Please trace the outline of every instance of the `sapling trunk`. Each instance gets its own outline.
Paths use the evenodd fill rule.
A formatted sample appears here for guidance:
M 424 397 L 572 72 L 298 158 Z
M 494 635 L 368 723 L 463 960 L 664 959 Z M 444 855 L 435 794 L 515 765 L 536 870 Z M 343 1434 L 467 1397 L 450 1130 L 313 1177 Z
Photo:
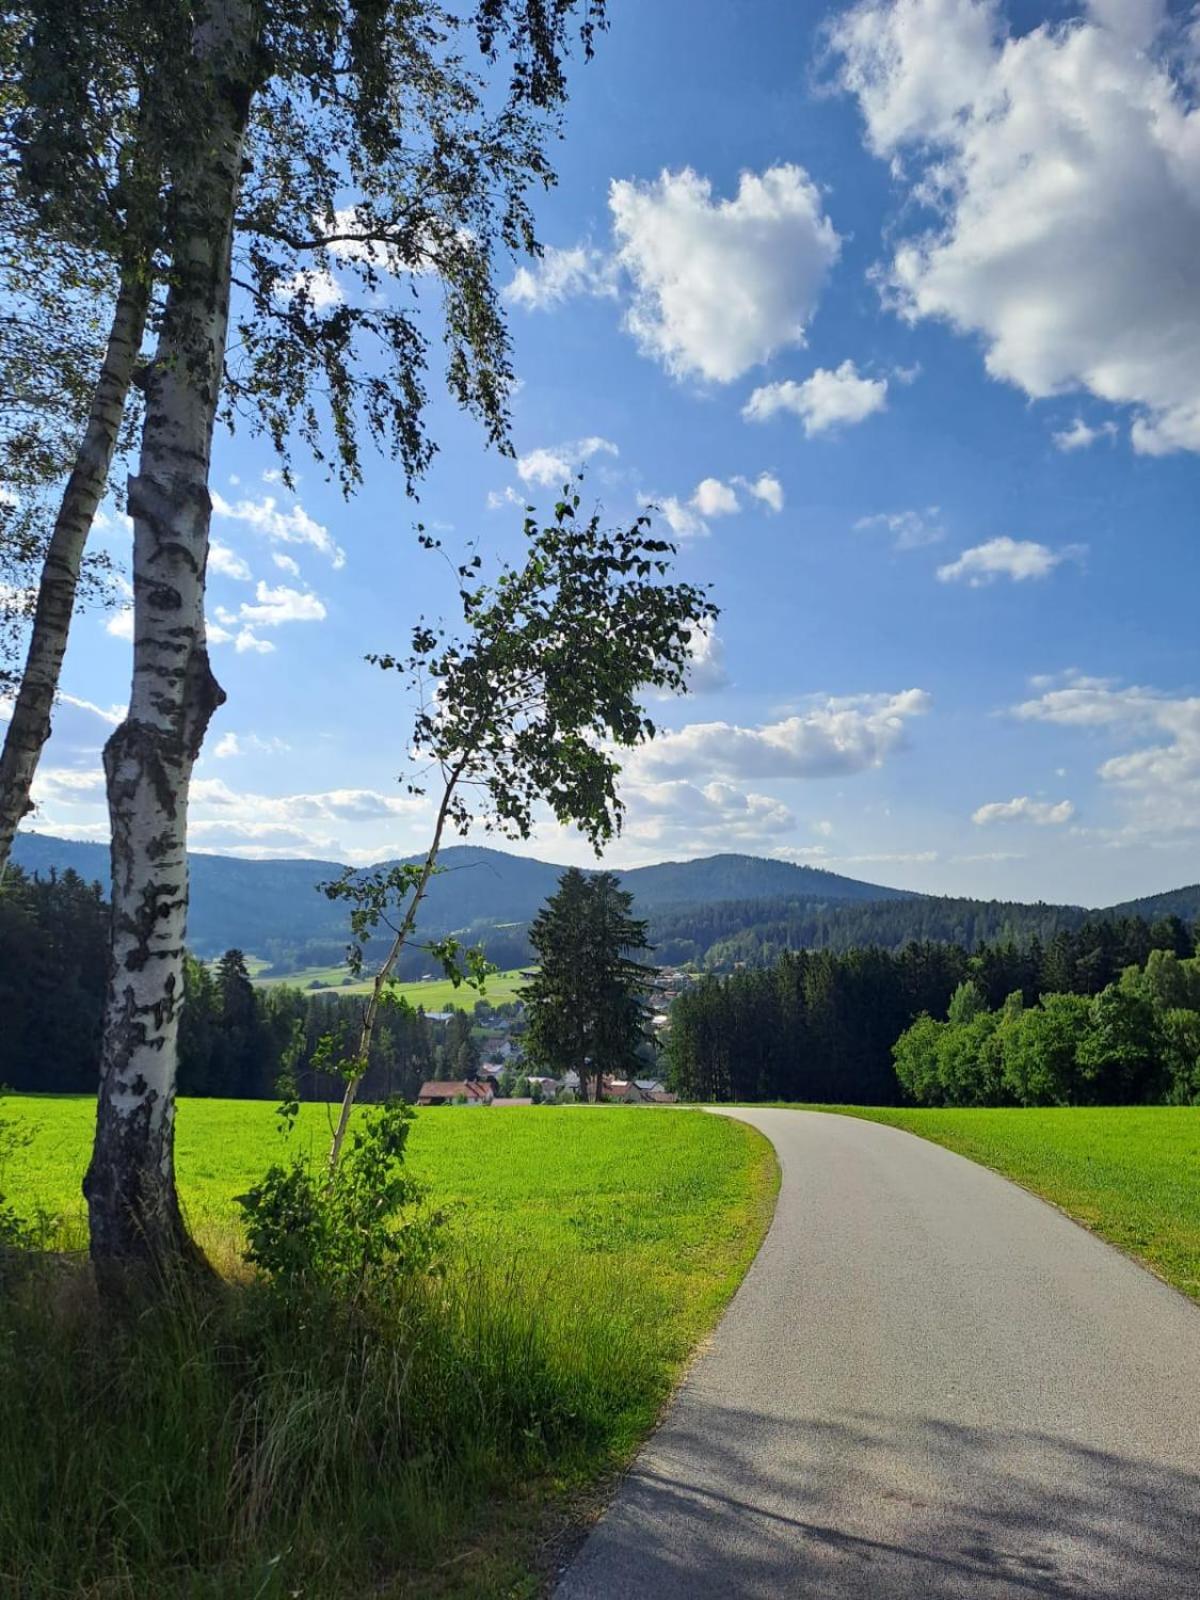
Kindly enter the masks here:
M 0 877 L 5 872 L 18 826 L 32 808 L 31 792 L 41 753 L 51 730 L 52 715 L 76 599 L 84 550 L 106 485 L 145 328 L 150 295 L 148 275 L 132 267 L 122 274 L 107 344 L 85 426 L 63 494 L 47 548 L 24 669 L 0 756 Z
M 416 916 L 434 870 L 453 795 L 463 768 L 461 764 L 450 773 L 439 807 L 432 840 L 402 919 L 384 960 L 375 974 L 361 1026 L 353 1070 L 347 1079 L 329 1155 L 330 1178 L 335 1175 L 361 1079 L 366 1070 L 383 997 L 395 966 L 415 926 Z

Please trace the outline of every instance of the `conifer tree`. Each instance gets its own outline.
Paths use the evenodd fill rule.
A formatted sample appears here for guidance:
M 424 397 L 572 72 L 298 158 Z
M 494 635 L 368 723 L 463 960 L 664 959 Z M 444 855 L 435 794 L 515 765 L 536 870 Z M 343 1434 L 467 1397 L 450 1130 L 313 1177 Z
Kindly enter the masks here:
M 556 891 L 530 927 L 530 941 L 540 962 L 536 975 L 522 992 L 530 1017 L 525 1047 L 528 1059 L 558 1078 L 571 1069 L 579 1073 L 581 1097 L 599 1099 L 605 1077 L 621 1077 L 635 1073 L 639 1049 L 647 1040 L 644 998 L 653 982 L 654 970 L 634 958 L 650 949 L 645 924 L 632 915 L 632 894 L 622 890 L 615 875 L 605 872 L 588 877 L 574 867 L 565 872 Z

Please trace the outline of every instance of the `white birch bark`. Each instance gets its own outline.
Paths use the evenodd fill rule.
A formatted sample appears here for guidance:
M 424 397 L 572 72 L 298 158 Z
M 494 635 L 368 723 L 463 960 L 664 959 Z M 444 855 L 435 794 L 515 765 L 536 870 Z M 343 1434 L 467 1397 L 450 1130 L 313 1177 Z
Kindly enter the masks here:
M 112 930 L 96 1138 L 84 1189 L 89 1205 L 92 1255 L 102 1282 L 139 1263 L 162 1271 L 198 1253 L 189 1240 L 178 1208 L 173 1159 L 177 1050 L 188 898 L 187 809 L 191 772 L 212 713 L 225 697 L 210 669 L 205 637 L 204 594 L 211 508 L 208 474 L 229 314 L 231 242 L 245 128 L 254 81 L 255 8 L 251 0 L 212 0 L 194 38 L 192 68 L 209 85 L 207 125 L 193 129 L 190 151 L 177 166 L 179 210 L 170 286 L 156 355 L 146 382 L 146 408 L 138 473 L 130 479 L 128 502 L 134 525 L 134 665 L 129 713 L 106 745 L 104 756 L 112 837 Z
M 124 274 L 115 306 L 111 330 L 84 431 L 48 544 L 24 669 L 0 758 L 0 877 L 7 865 L 17 827 L 32 808 L 31 790 L 43 746 L 51 730 L 52 713 L 74 609 L 83 554 L 100 500 L 104 493 L 146 321 L 150 289 L 145 275 L 135 271 Z

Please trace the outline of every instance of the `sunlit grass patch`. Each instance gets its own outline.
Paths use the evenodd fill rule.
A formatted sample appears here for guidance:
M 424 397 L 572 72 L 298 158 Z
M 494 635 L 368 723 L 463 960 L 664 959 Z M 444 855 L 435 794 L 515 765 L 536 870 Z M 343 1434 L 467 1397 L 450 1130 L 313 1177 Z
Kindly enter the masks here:
M 769 1145 L 749 1127 L 699 1113 L 647 1108 L 462 1108 L 420 1111 L 410 1139 L 410 1166 L 450 1214 L 444 1275 L 409 1285 L 382 1333 L 348 1339 L 314 1323 L 299 1329 L 275 1322 L 247 1288 L 151 1327 L 107 1362 L 90 1307 L 61 1318 L 44 1297 L 0 1315 L 0 1335 L 15 1353 L 0 1377 L 0 1594 L 21 1574 L 28 1593 L 69 1596 L 282 1596 L 527 1594 L 546 1522 L 624 1461 L 651 1424 L 694 1344 L 709 1330 L 754 1253 L 770 1214 L 776 1173 Z M 189 1101 L 179 1107 L 179 1183 L 192 1225 L 221 1265 L 235 1267 L 239 1244 L 232 1198 L 286 1150 L 268 1103 Z M 78 1187 L 87 1158 L 94 1104 L 84 1099 L 8 1098 L 0 1114 L 30 1124 L 35 1136 L 0 1179 L 26 1214 L 56 1216 L 59 1240 L 82 1242 Z M 294 1138 L 320 1154 L 329 1138 L 325 1108 L 306 1105 Z

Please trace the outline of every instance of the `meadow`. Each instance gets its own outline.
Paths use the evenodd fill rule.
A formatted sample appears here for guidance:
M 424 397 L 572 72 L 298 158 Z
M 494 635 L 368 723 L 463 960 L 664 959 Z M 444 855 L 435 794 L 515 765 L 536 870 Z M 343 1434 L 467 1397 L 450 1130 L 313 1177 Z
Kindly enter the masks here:
M 244 1293 L 216 1312 L 164 1321 L 160 1348 L 144 1329 L 125 1366 L 98 1360 L 94 1319 L 85 1307 L 69 1331 L 48 1323 L 47 1297 L 7 1315 L 11 1359 L 0 1378 L 0 1591 L 73 1596 L 273 1597 L 287 1595 L 521 1596 L 535 1594 L 556 1539 L 647 1432 L 695 1345 L 713 1325 L 756 1251 L 773 1207 L 777 1171 L 769 1144 L 747 1126 L 698 1112 L 612 1107 L 422 1110 L 413 1125 L 409 1165 L 448 1216 L 442 1274 L 405 1291 L 387 1358 L 315 1328 L 272 1333 Z M 233 1197 L 290 1148 L 326 1148 L 327 1108 L 307 1105 L 289 1144 L 276 1130 L 273 1106 L 261 1102 L 182 1101 L 178 1114 L 180 1191 L 194 1232 L 235 1277 L 239 1243 Z M 0 1191 L 59 1245 L 83 1242 L 79 1184 L 86 1163 L 94 1104 L 85 1098 L 11 1097 L 0 1102 L 0 1118 L 32 1135 L 0 1170 Z M 61 1362 L 34 1355 L 47 1338 L 67 1342 Z
M 510 1003 L 518 998 L 518 991 L 525 982 L 519 969 L 490 974 L 482 993 L 463 984 L 456 986 L 448 979 L 418 980 L 396 984 L 393 992 L 406 999 L 411 1006 L 435 1012 L 456 1008 L 471 1012 L 481 998 L 494 1007 Z M 264 963 L 256 960 L 250 974 L 257 987 L 285 986 L 308 991 L 314 987 L 335 989 L 344 994 L 366 994 L 371 988 L 370 978 L 356 982 L 346 981 L 351 977 L 345 964 L 305 968 L 279 976 L 261 976 Z
M 1136 1257 L 1184 1293 L 1200 1301 L 1200 1107 L 1105 1107 L 958 1109 L 829 1107 L 819 1108 L 891 1124 L 927 1138 L 999 1172 L 1053 1204 L 1115 1246 Z

